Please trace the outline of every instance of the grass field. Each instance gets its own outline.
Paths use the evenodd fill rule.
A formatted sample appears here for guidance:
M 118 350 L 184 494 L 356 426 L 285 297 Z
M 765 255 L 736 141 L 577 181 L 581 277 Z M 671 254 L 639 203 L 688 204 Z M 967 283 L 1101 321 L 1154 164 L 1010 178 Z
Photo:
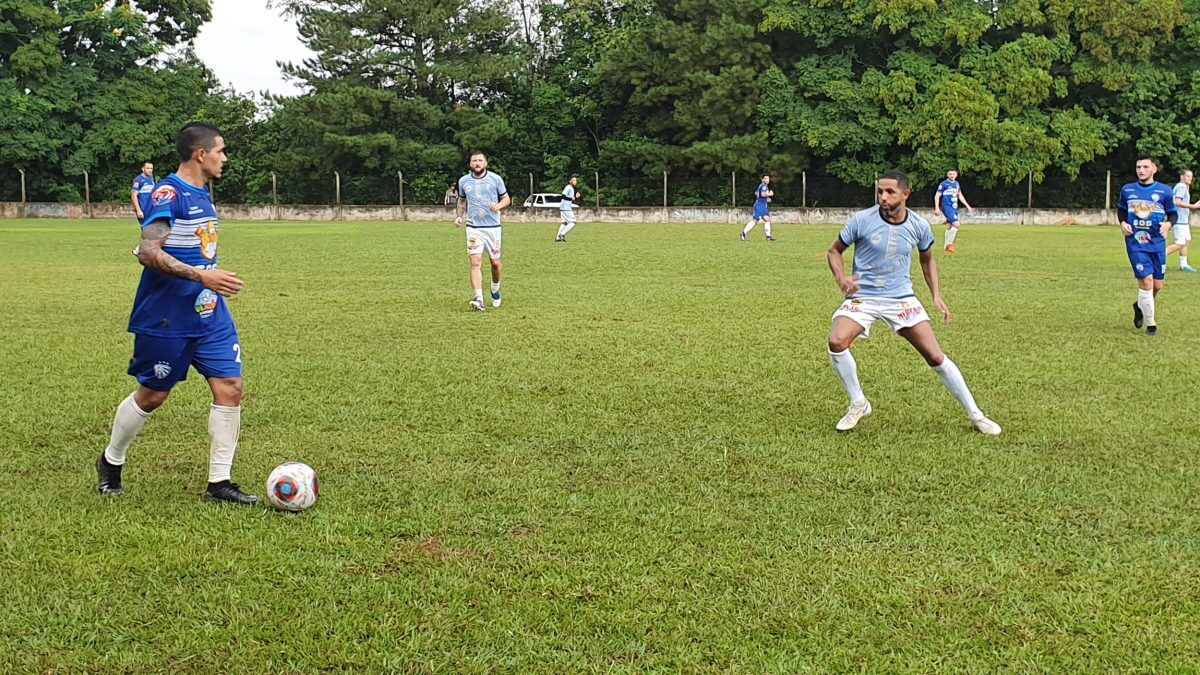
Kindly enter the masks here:
M 1159 304 L 1159 337 L 1136 333 L 1128 321 L 1135 287 L 1115 228 L 969 227 L 954 257 L 937 256 L 953 323 L 934 325 L 983 407 L 1006 431 L 995 440 L 978 434 L 918 355 L 883 326 L 855 347 L 864 386 L 877 411 L 850 435 L 832 430 L 847 402 L 826 357 L 824 338 L 839 297 L 823 259 L 838 227 L 777 227 L 779 243 L 738 242 L 735 226 L 581 224 L 565 246 L 551 243 L 555 225 L 507 225 L 505 306 L 483 314 L 468 312 L 463 234 L 444 223 L 225 223 L 221 264 L 246 278 L 247 289 L 230 303 L 244 344 L 247 392 L 235 480 L 258 491 L 270 468 L 284 460 L 308 461 L 320 472 L 324 497 L 313 511 L 297 515 L 210 505 L 200 499 L 207 471 L 207 388 L 195 373 L 156 414 L 130 451 L 123 497 L 109 501 L 94 494 L 94 459 L 105 444 L 115 405 L 135 386 L 125 372 L 133 339 L 124 331 L 138 275 L 133 222 L 0 221 L 0 287 L 4 288 L 0 447 L 0 672 L 628 671 L 1059 670 L 1188 670 L 1200 662 L 1200 469 L 1194 417 L 1200 337 L 1200 279 L 1172 271 Z

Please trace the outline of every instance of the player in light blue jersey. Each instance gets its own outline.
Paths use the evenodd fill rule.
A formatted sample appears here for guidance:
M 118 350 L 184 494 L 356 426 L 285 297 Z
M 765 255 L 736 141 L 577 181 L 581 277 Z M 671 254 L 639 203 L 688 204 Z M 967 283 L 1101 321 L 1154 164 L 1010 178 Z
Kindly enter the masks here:
M 149 205 L 150 195 L 157 181 L 154 176 L 154 164 L 146 161 L 142 166 L 141 171 L 132 183 L 131 192 L 131 200 L 137 220 L 140 224 L 145 216 L 145 212 Z
M 491 289 L 492 306 L 498 309 L 501 305 L 501 226 L 500 211 L 510 205 L 511 198 L 501 177 L 489 171 L 487 157 L 483 152 L 474 152 L 470 157 L 470 173 L 461 177 L 458 183 L 460 198 L 456 205 L 455 227 L 466 225 L 467 247 L 470 263 L 470 281 L 475 295 L 469 304 L 473 310 L 485 311 L 482 287 L 482 256 L 485 250 L 490 260 L 492 280 Z
M 775 241 L 771 233 L 772 219 L 769 209 L 769 205 L 775 193 L 770 187 L 771 180 L 769 175 L 763 175 L 759 186 L 755 189 L 755 199 L 752 218 L 747 223 L 740 235 L 741 240 L 745 241 L 747 236 L 757 222 L 763 221 L 766 241 L 771 242 Z
M 230 478 L 240 432 L 242 390 L 242 353 L 236 329 L 224 300 L 243 289 L 243 282 L 235 273 L 218 268 L 217 249 L 219 225 L 214 205 L 204 185 L 221 176 L 226 159 L 224 138 L 215 126 L 192 123 L 180 130 L 176 144 L 180 159 L 179 169 L 155 186 L 149 200 L 137 254 L 143 270 L 127 329 L 134 334 L 134 352 L 128 370 L 140 387 L 121 402 L 117 408 L 109 443 L 96 462 L 100 494 L 116 495 L 122 492 L 122 471 L 130 445 L 152 413 L 165 402 L 174 386 L 185 379 L 190 367 L 206 378 L 214 398 L 207 423 L 211 440 L 208 486 L 204 496 L 213 501 L 253 505 L 258 497 L 244 493 Z
M 1157 329 L 1155 310 L 1156 297 L 1163 287 L 1167 265 L 1166 234 L 1179 217 L 1172 188 L 1154 180 L 1158 165 L 1152 157 L 1140 157 L 1134 166 L 1139 181 L 1122 186 L 1117 206 L 1118 219 L 1125 237 L 1127 254 L 1139 288 L 1137 301 L 1133 305 L 1133 322 L 1136 329 L 1146 326 L 1148 335 L 1156 335 Z
M 987 435 L 1000 435 L 1001 427 L 984 415 L 977 405 L 956 364 L 941 351 L 925 309 L 914 293 L 910 270 L 913 249 L 918 249 L 925 280 L 932 294 L 935 306 L 949 323 L 951 315 L 942 297 L 933 252 L 935 241 L 928 221 L 906 207 L 910 186 L 908 177 L 900 171 L 887 171 L 877 182 L 877 206 L 854 213 L 828 251 L 828 264 L 845 299 L 834 315 L 828 342 L 829 357 L 850 398 L 850 407 L 835 427 L 840 431 L 848 431 L 872 411 L 872 406 L 863 393 L 850 347 L 858 336 L 868 337 L 873 323 L 881 318 L 915 348 L 966 412 L 976 429 Z M 843 252 L 854 247 L 854 275 L 845 274 Z
M 958 172 L 952 169 L 947 172 L 947 178 L 940 183 L 934 197 L 934 209 L 937 216 L 946 218 L 947 228 L 945 246 L 945 253 L 955 253 L 955 241 L 961 222 L 957 207 L 960 202 L 967 207 L 968 213 L 973 213 L 973 209 L 967 201 L 957 180 Z
M 1193 181 L 1194 175 L 1191 169 L 1180 171 L 1179 182 L 1173 187 L 1174 201 L 1178 211 L 1177 222 L 1171 227 L 1175 242 L 1167 247 L 1166 252 L 1168 256 L 1172 253 L 1179 251 L 1179 271 L 1196 274 L 1197 270 L 1189 265 L 1188 260 L 1191 239 L 1190 220 L 1190 212 L 1200 208 L 1200 202 L 1192 203 L 1190 197 L 1190 186 Z
M 575 201 L 578 195 L 577 189 L 578 183 L 577 177 L 572 176 L 562 192 L 562 197 L 559 204 L 561 223 L 555 239 L 556 243 L 566 242 L 566 235 L 576 226 Z

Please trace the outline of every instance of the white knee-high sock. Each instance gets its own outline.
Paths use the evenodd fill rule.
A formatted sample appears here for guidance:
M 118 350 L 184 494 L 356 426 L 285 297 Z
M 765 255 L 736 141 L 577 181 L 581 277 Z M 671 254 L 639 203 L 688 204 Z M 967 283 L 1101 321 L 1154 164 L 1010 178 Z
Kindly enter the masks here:
M 866 400 L 858 378 L 856 362 L 849 349 L 839 352 L 829 351 L 830 361 L 843 384 L 852 404 L 859 403 Z
M 747 223 L 742 233 L 748 234 L 752 230 L 754 226 L 757 221 L 751 218 Z
M 114 418 L 110 441 L 104 452 L 105 457 L 109 464 L 120 466 L 125 463 L 127 449 L 133 440 L 141 430 L 152 413 L 141 410 L 134 399 L 136 394 L 132 393 L 119 404 Z
M 564 236 L 570 232 L 574 227 L 577 224 L 573 222 L 570 222 L 563 225 L 562 236 Z
M 209 431 L 211 439 L 209 483 L 231 479 L 231 472 L 240 432 L 240 407 L 219 406 L 214 404 L 211 409 L 209 421 Z
M 949 357 L 945 356 L 942 365 L 931 367 L 937 373 L 943 384 L 952 395 L 960 404 L 970 419 L 975 420 L 985 416 L 977 405 L 958 367 Z
M 558 229 L 556 237 L 562 237 L 564 234 L 564 229 L 567 225 L 563 222 Z
M 770 237 L 771 235 L 771 221 L 764 221 L 765 236 Z
M 1142 312 L 1145 324 L 1149 326 L 1156 326 L 1155 319 L 1155 299 L 1153 291 L 1139 289 L 1137 303 Z
M 948 227 L 946 234 L 946 245 L 952 245 L 956 238 L 958 231 L 959 227 Z

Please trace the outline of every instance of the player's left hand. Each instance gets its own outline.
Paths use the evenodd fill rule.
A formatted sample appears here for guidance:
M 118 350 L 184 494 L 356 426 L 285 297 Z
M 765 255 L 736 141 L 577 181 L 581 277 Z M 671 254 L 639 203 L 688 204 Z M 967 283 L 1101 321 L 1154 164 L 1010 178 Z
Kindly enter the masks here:
M 1164 220 L 1160 227 L 1160 232 L 1161 236 L 1166 237 L 1171 227 L 1171 223 Z
M 498 212 L 502 210 L 502 208 L 498 203 L 490 205 L 490 210 L 494 212 Z
M 939 294 L 934 300 L 935 307 L 942 313 L 944 320 L 948 325 L 951 321 L 951 312 L 941 296 Z
M 967 208 L 968 215 L 969 214 L 973 215 L 973 207 L 969 206 Z
M 454 220 L 454 224 L 456 228 L 458 228 L 462 227 L 463 223 L 463 217 L 461 216 L 456 216 Z

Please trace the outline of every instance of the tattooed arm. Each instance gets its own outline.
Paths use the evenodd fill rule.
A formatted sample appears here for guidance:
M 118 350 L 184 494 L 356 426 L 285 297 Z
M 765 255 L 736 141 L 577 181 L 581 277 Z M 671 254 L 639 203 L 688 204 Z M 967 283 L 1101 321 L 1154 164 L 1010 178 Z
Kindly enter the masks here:
M 171 276 L 198 282 L 204 286 L 226 297 L 231 297 L 243 288 L 244 282 L 231 271 L 216 269 L 203 269 L 183 263 L 163 250 L 162 246 L 170 233 L 170 227 L 166 220 L 157 220 L 142 228 L 142 237 L 138 250 L 138 261 L 146 268 Z

